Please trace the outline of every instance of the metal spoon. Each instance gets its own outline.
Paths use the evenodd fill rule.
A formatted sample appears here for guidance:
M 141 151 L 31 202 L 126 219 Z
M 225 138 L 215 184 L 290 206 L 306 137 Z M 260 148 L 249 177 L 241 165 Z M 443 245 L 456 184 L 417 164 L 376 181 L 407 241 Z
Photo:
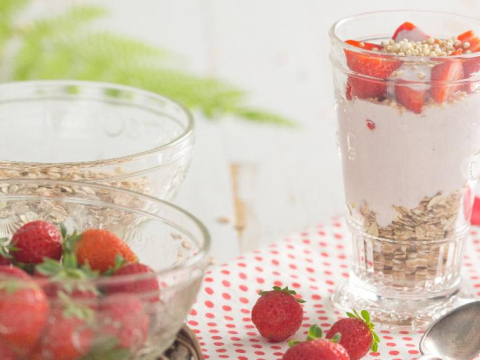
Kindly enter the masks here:
M 480 353 L 480 301 L 475 301 L 459 307 L 435 321 L 427 330 L 422 337 L 420 344 L 420 350 L 423 355 L 419 360 L 471 360 Z

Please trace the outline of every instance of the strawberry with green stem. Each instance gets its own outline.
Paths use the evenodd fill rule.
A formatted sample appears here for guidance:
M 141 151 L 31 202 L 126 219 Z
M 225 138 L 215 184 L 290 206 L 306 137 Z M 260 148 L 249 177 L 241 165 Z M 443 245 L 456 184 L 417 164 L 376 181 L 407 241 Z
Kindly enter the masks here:
M 295 291 L 288 289 L 288 287 L 282 288 L 275 286 L 272 291 L 259 291 L 260 298 L 257 301 L 252 310 L 252 321 L 262 336 L 273 342 L 278 342 L 286 340 L 296 332 L 301 326 L 303 319 L 303 309 L 300 303 L 306 302 L 295 297 L 296 293 Z
M 41 340 L 32 356 L 33 360 L 39 359 L 66 360 L 76 360 L 87 353 L 93 340 L 93 326 L 95 318 L 95 313 L 92 309 L 77 302 L 64 293 L 58 295 L 58 302 L 55 307 L 51 310 L 48 322 L 43 331 Z
M 11 240 L 10 244 L 17 249 L 13 254 L 13 256 L 16 262 L 26 265 L 35 265 L 43 262 L 43 258 L 50 258 L 56 260 L 60 260 L 62 256 L 62 239 L 61 234 L 55 225 L 42 220 L 37 220 L 28 223 L 19 228 L 14 234 Z
M 346 349 L 350 356 L 351 360 L 358 360 L 365 356 L 370 350 L 374 352 L 378 351 L 378 343 L 381 341 L 374 331 L 374 325 L 371 321 L 370 315 L 367 310 L 363 310 L 359 313 L 355 310 L 352 312 L 347 312 L 348 318 L 341 319 L 336 322 L 327 333 L 326 338 L 331 339 L 337 334 L 341 334 L 341 339 L 339 343 Z
M 48 278 L 48 283 L 43 287 L 49 297 L 57 298 L 59 291 L 63 292 L 76 299 L 97 299 L 99 292 L 91 281 L 95 280 L 99 275 L 98 271 L 91 270 L 88 264 L 82 265 L 79 264 L 73 250 L 74 246 L 81 236 L 75 232 L 72 236 L 68 236 L 65 226 L 61 223 L 60 227 L 63 240 L 63 254 L 61 262 L 47 258 L 40 264 L 36 266 L 35 275 L 42 278 Z
M 341 335 L 337 334 L 331 339 L 322 339 L 323 335 L 321 328 L 316 325 L 314 325 L 309 328 L 307 340 L 305 342 L 301 342 L 294 340 L 289 342 L 290 349 L 283 356 L 282 360 L 303 360 L 307 359 L 338 360 L 351 360 L 345 348 L 340 343 L 341 339 Z

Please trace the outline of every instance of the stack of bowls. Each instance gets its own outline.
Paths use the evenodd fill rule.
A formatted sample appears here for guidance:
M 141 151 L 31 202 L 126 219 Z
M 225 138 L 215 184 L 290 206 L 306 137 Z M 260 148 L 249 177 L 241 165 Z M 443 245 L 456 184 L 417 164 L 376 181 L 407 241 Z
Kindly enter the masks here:
M 164 97 L 136 89 L 116 85 L 69 81 L 15 83 L 0 85 L 0 124 L 6 131 L 0 146 L 0 237 L 10 238 L 25 223 L 40 219 L 59 226 L 63 224 L 69 233 L 94 228 L 106 229 L 116 234 L 137 254 L 139 261 L 154 270 L 148 274 L 96 278 L 92 280 L 69 280 L 74 288 L 93 287 L 100 293 L 101 301 L 108 301 L 108 292 L 103 291 L 115 285 L 154 279 L 160 285 L 159 302 L 143 301 L 143 319 L 147 335 L 122 353 L 117 346 L 115 355 L 119 359 L 157 360 L 172 343 L 196 297 L 207 265 L 210 242 L 208 231 L 194 216 L 166 201 L 173 197 L 184 177 L 190 161 L 193 143 L 193 122 L 191 114 L 179 104 Z M 102 332 L 101 321 L 89 330 L 94 334 L 82 356 L 102 347 L 109 341 Z M 79 304 L 91 308 L 97 319 L 106 318 L 98 304 Z M 80 347 L 81 327 L 68 339 Z M 51 353 L 36 354 L 35 360 L 53 360 Z M 50 309 L 55 308 L 57 299 L 50 299 Z M 122 303 L 122 298 L 116 297 L 115 301 Z M 92 299 L 77 299 L 81 303 Z M 0 342 L 4 335 L 0 327 Z M 46 323 L 54 321 L 53 314 Z M 64 359 L 76 360 L 75 356 Z

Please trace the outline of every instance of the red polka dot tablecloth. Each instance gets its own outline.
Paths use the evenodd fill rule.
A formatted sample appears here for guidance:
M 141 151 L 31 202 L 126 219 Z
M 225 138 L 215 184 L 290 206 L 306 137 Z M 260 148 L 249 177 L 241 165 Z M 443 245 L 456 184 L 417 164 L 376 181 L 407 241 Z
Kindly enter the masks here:
M 257 292 L 261 289 L 267 289 L 273 286 L 288 286 L 298 292 L 305 301 L 303 325 L 293 338 L 303 340 L 307 330 L 312 324 L 318 324 L 325 332 L 342 314 L 333 309 L 329 299 L 336 285 L 348 279 L 348 261 L 346 255 L 346 227 L 341 220 L 336 219 L 332 224 L 319 226 L 289 237 L 284 240 L 252 252 L 229 263 L 215 268 L 206 275 L 204 283 L 197 300 L 189 315 L 188 324 L 197 335 L 206 359 L 265 360 L 280 359 L 288 347 L 287 343 L 272 344 L 261 337 L 256 330 L 251 320 L 251 310 L 258 297 Z M 384 330 L 377 326 L 376 330 L 381 339 L 378 353 L 370 353 L 363 359 L 390 360 L 414 360 L 420 357 L 418 346 L 422 333 L 418 331 L 402 331 Z M 480 289 L 480 272 L 474 268 L 472 262 L 480 261 L 480 242 L 477 228 L 472 228 L 472 235 L 464 264 L 464 282 L 477 293 Z

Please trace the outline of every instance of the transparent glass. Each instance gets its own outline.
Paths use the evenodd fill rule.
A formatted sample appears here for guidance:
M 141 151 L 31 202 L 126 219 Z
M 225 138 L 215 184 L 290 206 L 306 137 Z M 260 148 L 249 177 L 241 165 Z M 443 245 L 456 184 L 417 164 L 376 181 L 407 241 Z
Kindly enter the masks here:
M 0 126 L 8 132 L 0 144 L 0 178 L 43 178 L 95 182 L 116 186 L 154 196 L 163 199 L 172 199 L 184 177 L 190 161 L 193 144 L 193 120 L 189 111 L 179 104 L 165 97 L 138 89 L 113 84 L 76 81 L 37 81 L 0 84 Z
M 40 335 L 40 344 L 48 344 L 43 348 L 33 349 L 24 344 L 19 351 L 29 352 L 25 358 L 44 360 L 53 360 L 48 338 L 53 325 L 65 330 L 62 341 L 80 354 L 94 358 L 111 358 L 104 354 L 100 356 L 98 352 L 104 349 L 117 350 L 118 359 L 157 360 L 172 343 L 183 324 L 199 290 L 205 270 L 209 262 L 210 237 L 205 227 L 194 217 L 176 206 L 155 198 L 121 189 L 101 185 L 76 182 L 43 180 L 1 180 L 0 187 L 7 195 L 0 196 L 0 237 L 11 238 L 14 231 L 27 222 L 42 219 L 58 225 L 64 223 L 69 234 L 92 228 L 109 229 L 126 242 L 136 254 L 140 261 L 153 269 L 154 273 L 99 278 L 95 280 L 71 280 L 60 283 L 66 289 L 84 291 L 97 290 L 98 296 L 88 297 L 73 294 L 67 303 L 52 290 L 52 283 L 41 278 L 37 280 L 47 295 L 50 306 L 49 316 Z M 132 299 L 128 295 L 114 296 L 107 289 L 152 280 L 157 280 L 160 285 L 160 294 L 138 290 L 134 295 L 143 301 L 141 308 L 131 306 Z M 58 310 L 65 312 L 66 306 L 72 303 L 77 306 L 89 307 L 94 314 L 89 322 L 77 322 L 74 327 L 58 324 Z M 8 317 L 8 308 L 6 317 L 0 317 L 0 340 L 7 338 L 6 329 L 13 324 Z M 0 301 L 11 301 L 11 296 L 0 291 Z M 128 312 L 122 316 L 122 322 L 117 318 L 111 318 L 112 314 L 118 314 Z M 118 303 L 118 311 L 103 310 Z M 159 296 L 160 301 L 151 302 L 152 296 Z M 132 325 L 119 335 L 125 324 Z M 112 339 L 112 327 L 118 326 Z
M 471 29 L 480 34 L 480 20 L 446 13 L 414 11 L 388 11 L 363 14 L 338 21 L 330 30 L 331 46 L 330 57 L 333 69 L 338 121 L 338 143 L 340 148 L 348 213 L 347 221 L 351 236 L 352 254 L 351 276 L 349 282 L 339 288 L 332 299 L 339 308 L 367 308 L 378 321 L 387 324 L 421 327 L 459 303 L 462 257 L 467 239 L 475 185 L 479 175 L 478 157 L 480 148 L 480 78 L 476 72 L 467 77 L 466 68 L 480 64 L 480 53 L 451 56 L 398 56 L 348 45 L 347 40 L 379 43 L 389 40 L 398 26 L 406 21 L 412 22 L 434 38 L 449 39 Z M 462 76 L 441 78 L 436 75 L 445 67 L 458 70 Z M 380 69 L 391 69 L 388 76 L 376 76 Z

